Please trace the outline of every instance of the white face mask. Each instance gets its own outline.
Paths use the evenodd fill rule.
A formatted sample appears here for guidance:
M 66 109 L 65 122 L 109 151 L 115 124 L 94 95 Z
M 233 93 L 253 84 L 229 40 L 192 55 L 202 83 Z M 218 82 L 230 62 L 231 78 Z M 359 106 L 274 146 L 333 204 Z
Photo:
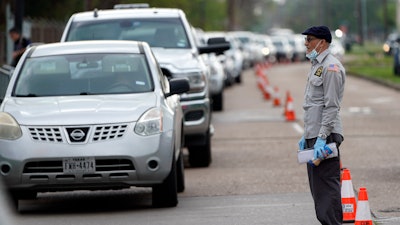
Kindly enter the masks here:
M 306 54 L 306 57 L 311 60 L 315 60 L 318 56 L 319 54 L 316 50 L 321 42 L 322 41 L 319 41 L 315 48 L 310 52 L 311 53 Z

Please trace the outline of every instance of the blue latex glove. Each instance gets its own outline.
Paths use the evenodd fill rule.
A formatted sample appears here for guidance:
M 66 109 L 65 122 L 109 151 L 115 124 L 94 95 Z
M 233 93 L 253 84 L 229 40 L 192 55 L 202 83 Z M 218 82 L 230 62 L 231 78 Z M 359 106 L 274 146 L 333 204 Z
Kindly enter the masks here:
M 305 139 L 303 135 L 299 141 L 298 140 L 299 150 L 304 150 L 305 148 Z
M 326 155 L 327 157 L 326 153 L 325 148 L 324 150 L 326 144 L 326 140 L 322 139 L 323 138 L 318 137 L 315 144 L 314 145 L 314 159 L 318 159 L 317 158 L 321 159 L 325 159 Z

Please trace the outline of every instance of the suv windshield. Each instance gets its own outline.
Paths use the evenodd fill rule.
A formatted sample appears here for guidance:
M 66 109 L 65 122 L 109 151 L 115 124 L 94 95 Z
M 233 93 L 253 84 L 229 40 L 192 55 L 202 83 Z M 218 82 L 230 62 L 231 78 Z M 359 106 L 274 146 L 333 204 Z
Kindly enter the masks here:
M 126 19 L 104 20 L 74 22 L 71 26 L 70 32 L 67 37 L 66 41 L 91 40 L 131 40 L 147 42 L 151 47 L 176 48 L 190 48 L 190 45 L 182 23 L 178 18 L 168 18 L 146 19 L 136 18 L 134 19 Z
M 145 60 L 144 55 L 134 54 L 111 54 L 79 54 L 63 55 L 40 57 L 33 57 L 26 60 L 20 73 L 14 89 L 13 96 L 22 97 L 53 96 L 78 95 L 99 94 L 113 94 L 130 93 L 149 92 L 153 90 L 153 83 Z

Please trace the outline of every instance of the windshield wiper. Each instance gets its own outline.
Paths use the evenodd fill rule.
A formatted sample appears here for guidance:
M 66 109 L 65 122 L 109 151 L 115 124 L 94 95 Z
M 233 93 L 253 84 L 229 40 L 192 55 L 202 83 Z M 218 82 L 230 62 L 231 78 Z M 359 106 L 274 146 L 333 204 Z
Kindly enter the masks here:
M 37 97 L 37 95 L 35 94 L 30 93 L 25 95 L 18 94 L 20 95 L 16 95 L 16 97 Z

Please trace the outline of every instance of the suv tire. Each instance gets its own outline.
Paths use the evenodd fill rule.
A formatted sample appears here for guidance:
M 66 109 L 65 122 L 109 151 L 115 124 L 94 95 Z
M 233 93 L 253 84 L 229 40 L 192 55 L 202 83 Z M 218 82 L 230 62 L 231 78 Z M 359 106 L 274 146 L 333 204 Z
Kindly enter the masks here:
M 211 161 L 211 137 L 209 129 L 206 134 L 205 141 L 204 145 L 202 145 L 188 146 L 189 156 L 189 164 L 193 167 L 207 167 L 210 165 Z
M 177 185 L 177 171 L 175 158 L 174 158 L 172 163 L 172 167 L 169 174 L 163 182 L 163 183 L 153 186 L 152 191 L 152 203 L 153 207 L 159 208 L 168 207 L 173 207 L 177 206 L 178 202 Z
M 184 165 L 183 154 L 181 150 L 177 163 L 176 162 L 177 168 L 177 192 L 180 193 L 184 192 L 185 188 L 185 182 L 184 169 Z
M 212 101 L 213 99 L 212 106 L 214 111 L 222 111 L 223 109 L 223 92 L 221 92 L 212 96 Z

